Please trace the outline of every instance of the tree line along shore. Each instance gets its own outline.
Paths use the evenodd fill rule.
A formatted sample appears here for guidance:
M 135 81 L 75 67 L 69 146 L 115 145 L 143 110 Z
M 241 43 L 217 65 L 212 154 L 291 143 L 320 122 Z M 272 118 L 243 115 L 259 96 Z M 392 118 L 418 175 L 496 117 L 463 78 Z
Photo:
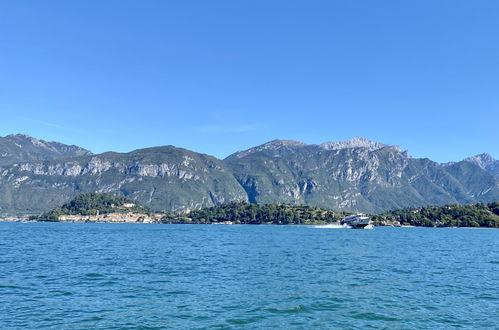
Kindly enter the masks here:
M 72 200 L 48 212 L 38 216 L 30 216 L 30 221 L 77 222 L 116 222 L 190 224 L 260 224 L 299 225 L 336 223 L 352 213 L 344 212 L 338 212 L 328 209 L 305 205 L 271 204 L 260 205 L 244 202 L 231 202 L 186 213 L 158 212 L 144 206 L 129 198 L 105 193 L 86 193 L 77 196 Z M 430 206 L 415 208 L 407 208 L 371 215 L 373 221 L 376 226 L 412 226 L 435 227 L 478 227 L 499 228 L 499 202 L 465 205 L 456 204 L 441 206 Z

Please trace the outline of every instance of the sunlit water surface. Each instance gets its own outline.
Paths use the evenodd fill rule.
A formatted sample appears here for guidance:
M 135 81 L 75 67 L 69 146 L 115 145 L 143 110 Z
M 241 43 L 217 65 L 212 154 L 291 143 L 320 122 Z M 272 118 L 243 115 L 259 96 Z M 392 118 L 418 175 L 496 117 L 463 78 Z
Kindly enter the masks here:
M 297 226 L 244 226 L 37 223 L 0 223 L 0 328 L 150 328 L 311 328 L 489 328 L 497 328 L 499 323 L 499 230 L 402 228 L 376 228 L 372 230 L 359 230 Z

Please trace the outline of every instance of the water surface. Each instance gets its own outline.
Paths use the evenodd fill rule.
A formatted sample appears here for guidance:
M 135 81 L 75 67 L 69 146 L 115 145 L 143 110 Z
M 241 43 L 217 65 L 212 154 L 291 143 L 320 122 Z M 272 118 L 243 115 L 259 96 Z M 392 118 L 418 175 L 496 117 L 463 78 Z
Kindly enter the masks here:
M 314 328 L 496 328 L 499 323 L 499 231 L 474 229 L 376 228 L 370 231 L 299 226 L 243 226 L 45 223 L 0 223 L 0 328 L 158 328 Z

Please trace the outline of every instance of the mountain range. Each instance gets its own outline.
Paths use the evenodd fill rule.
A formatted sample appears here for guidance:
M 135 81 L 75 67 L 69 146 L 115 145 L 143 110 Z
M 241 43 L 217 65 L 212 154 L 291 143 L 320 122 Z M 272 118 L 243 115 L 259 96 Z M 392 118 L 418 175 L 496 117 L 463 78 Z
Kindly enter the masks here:
M 172 146 L 163 146 L 136 150 L 128 153 L 108 152 L 96 155 L 85 149 L 56 142 L 48 142 L 25 135 L 18 134 L 0 137 L 0 214 L 31 214 L 44 212 L 84 192 L 108 192 L 133 198 L 156 210 L 185 212 L 230 201 L 247 201 L 260 204 L 271 203 L 304 204 L 346 211 L 377 212 L 406 207 L 455 203 L 464 204 L 499 200 L 499 161 L 484 153 L 455 163 L 440 164 L 428 159 L 414 158 L 397 146 L 375 142 L 362 138 L 316 145 L 287 140 L 275 140 L 247 150 L 237 152 L 222 160 L 211 156 Z

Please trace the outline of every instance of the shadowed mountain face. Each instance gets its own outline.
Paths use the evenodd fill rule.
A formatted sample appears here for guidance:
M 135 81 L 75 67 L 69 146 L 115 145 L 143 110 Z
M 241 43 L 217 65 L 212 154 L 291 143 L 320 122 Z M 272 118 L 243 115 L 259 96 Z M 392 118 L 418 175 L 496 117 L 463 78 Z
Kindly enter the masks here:
M 0 166 L 12 164 L 18 162 L 23 162 L 43 160 L 91 155 L 92 153 L 85 149 L 72 145 L 67 145 L 56 142 L 48 142 L 25 135 L 21 134 L 14 135 L 9 135 L 4 137 L 0 137 Z
M 499 199 L 499 187 L 497 179 L 477 165 L 468 161 L 446 165 L 441 165 L 430 160 L 412 158 L 398 147 L 374 142 L 361 138 L 356 138 L 349 141 L 309 145 L 294 141 L 275 140 L 260 146 L 236 153 L 222 160 L 206 155 L 170 146 L 142 149 L 127 153 L 108 153 L 93 155 L 81 148 L 69 146 L 70 151 L 62 152 L 64 145 L 40 141 L 40 148 L 52 150 L 46 153 L 32 151 L 37 142 L 26 142 L 26 150 L 18 143 L 23 157 L 13 152 L 10 158 L 20 160 L 0 165 L 0 213 L 33 213 L 46 211 L 84 192 L 107 192 L 131 197 L 156 210 L 187 211 L 230 201 L 247 201 L 258 203 L 274 203 L 307 204 L 340 210 L 374 212 L 397 208 L 435 204 L 486 202 Z M 25 153 L 37 158 L 26 161 Z M 68 153 L 84 153 L 80 156 L 70 157 Z M 65 154 L 64 159 L 56 159 L 55 154 Z M 30 141 L 29 137 L 22 136 L 23 140 Z

